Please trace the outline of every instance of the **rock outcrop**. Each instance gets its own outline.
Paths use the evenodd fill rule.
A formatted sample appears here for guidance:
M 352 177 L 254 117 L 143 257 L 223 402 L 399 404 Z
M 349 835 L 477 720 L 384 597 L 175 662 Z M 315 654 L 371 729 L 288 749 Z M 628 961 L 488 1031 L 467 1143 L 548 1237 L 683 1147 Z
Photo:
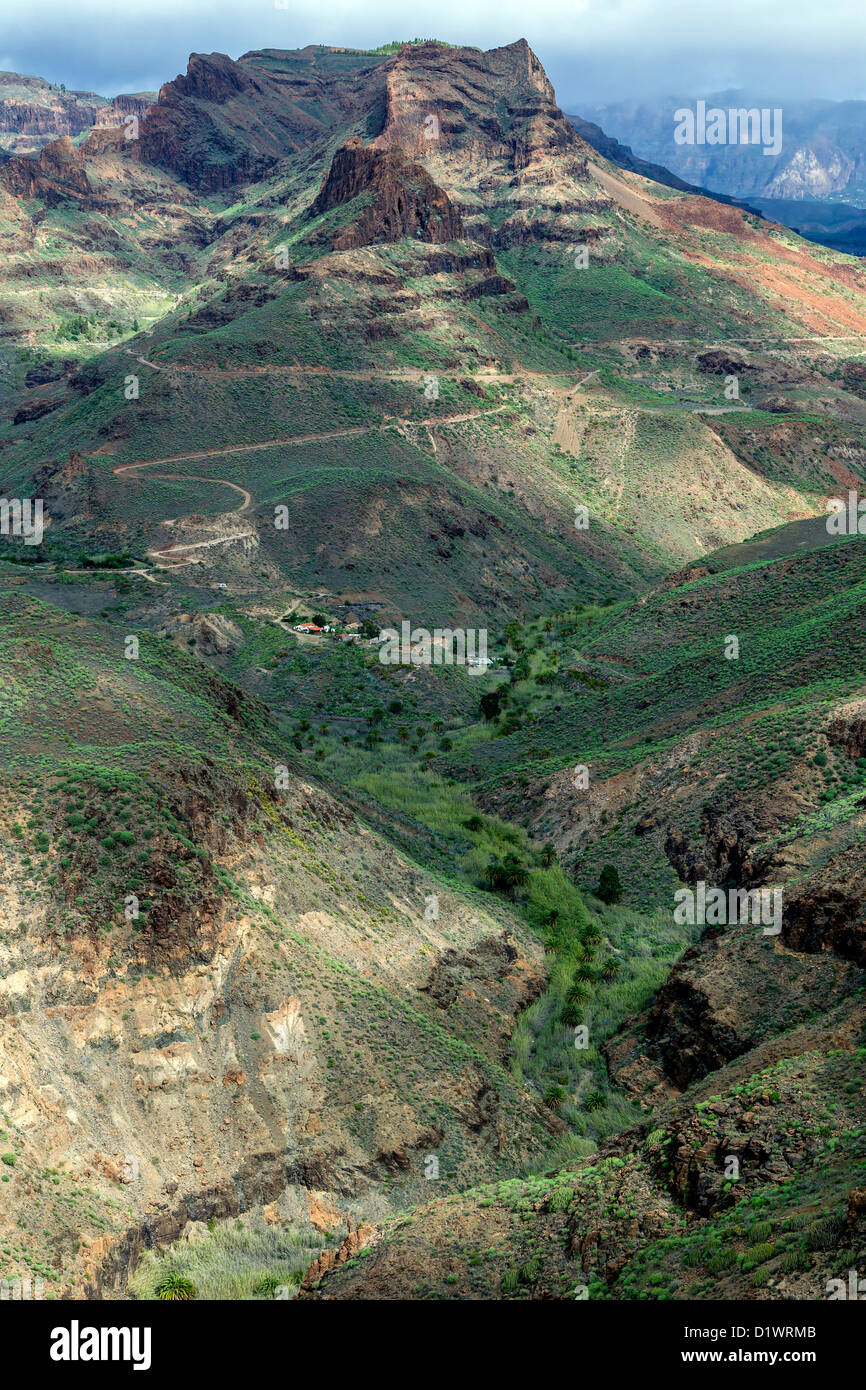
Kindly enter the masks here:
M 337 150 L 321 189 L 310 210 L 311 216 L 318 216 L 357 198 L 364 198 L 366 202 L 355 221 L 336 235 L 332 244 L 336 250 L 350 249 L 379 242 L 394 242 L 410 236 L 426 242 L 446 242 L 460 238 L 463 233 L 461 220 L 446 194 L 437 185 L 423 166 L 410 160 L 398 149 L 368 149 L 357 136 Z
M 13 195 L 25 199 L 40 198 L 49 208 L 87 198 L 93 191 L 86 172 L 84 156 L 67 135 L 45 146 L 35 159 L 28 156 L 15 156 L 6 161 L 0 170 L 0 186 Z

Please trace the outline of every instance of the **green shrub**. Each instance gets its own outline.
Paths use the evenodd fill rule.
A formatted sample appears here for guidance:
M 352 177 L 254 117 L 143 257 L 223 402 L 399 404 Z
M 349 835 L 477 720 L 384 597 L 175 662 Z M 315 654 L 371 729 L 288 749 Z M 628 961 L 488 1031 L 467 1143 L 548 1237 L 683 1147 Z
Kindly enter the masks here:
M 812 1250 L 823 1250 L 835 1247 L 838 1239 L 839 1223 L 836 1218 L 824 1218 L 811 1223 L 807 1235 L 807 1249 Z
M 773 1231 L 773 1222 L 765 1220 L 757 1223 L 751 1228 L 748 1234 L 748 1241 L 749 1245 L 753 1246 L 766 1241 L 768 1237 L 772 1235 Z
M 575 1195 L 574 1190 L 568 1186 L 564 1186 L 555 1189 L 548 1199 L 547 1205 L 549 1210 L 554 1211 L 566 1210 L 571 1204 Z
M 743 1258 L 743 1270 L 747 1272 L 770 1259 L 777 1253 L 777 1246 L 771 1242 L 757 1243 Z
M 552 1084 L 545 1089 L 544 1096 L 544 1101 L 546 1105 L 555 1110 L 561 1106 L 567 1097 L 567 1093 L 564 1087 L 559 1084 Z
M 192 1282 L 178 1271 L 173 1269 L 166 1272 L 159 1281 L 155 1289 L 156 1297 L 163 1301 L 188 1301 L 196 1299 L 197 1295 L 195 1287 Z
M 801 1247 L 786 1252 L 782 1259 L 781 1266 L 782 1272 L 791 1273 L 805 1270 L 811 1268 L 811 1258 L 805 1249 Z
M 258 1296 L 263 1296 L 270 1297 L 287 1281 L 283 1281 L 279 1275 L 273 1273 L 269 1273 L 263 1277 L 261 1281 L 254 1287 L 254 1294 Z
M 621 901 L 623 891 L 618 872 L 615 866 L 607 865 L 601 871 L 597 892 L 597 896 L 607 905 L 612 905 Z

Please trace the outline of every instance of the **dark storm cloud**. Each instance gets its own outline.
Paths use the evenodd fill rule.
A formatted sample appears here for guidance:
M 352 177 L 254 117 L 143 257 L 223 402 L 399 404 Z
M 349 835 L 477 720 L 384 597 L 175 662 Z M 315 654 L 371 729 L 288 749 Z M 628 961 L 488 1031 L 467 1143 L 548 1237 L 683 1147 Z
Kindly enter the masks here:
M 53 0 L 6 0 L 0 51 L 0 68 L 44 76 L 55 82 L 105 93 L 156 88 L 185 69 L 190 51 L 224 51 L 236 57 L 254 47 L 298 47 L 315 41 L 368 48 L 398 37 L 433 36 L 489 48 L 525 36 L 546 65 L 564 108 L 579 111 L 582 100 L 596 102 L 663 92 L 698 93 L 739 86 L 785 95 L 866 96 L 866 13 L 861 0 L 828 0 L 819 6 L 805 0 L 773 0 L 757 6 L 750 0 L 713 5 L 690 0 L 547 0 L 521 1 L 423 0 L 407 8 L 404 0 L 289 0 L 285 7 L 272 0 L 145 0 L 88 0 L 74 8 Z

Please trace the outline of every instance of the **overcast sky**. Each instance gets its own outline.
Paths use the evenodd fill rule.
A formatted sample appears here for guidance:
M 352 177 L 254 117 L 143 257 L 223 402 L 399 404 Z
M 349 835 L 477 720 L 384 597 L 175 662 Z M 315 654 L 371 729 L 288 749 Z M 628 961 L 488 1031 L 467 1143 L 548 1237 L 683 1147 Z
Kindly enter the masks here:
M 432 37 L 489 48 L 525 37 L 543 62 L 565 110 L 579 112 L 581 105 L 668 93 L 695 96 L 740 85 L 771 96 L 866 97 L 866 4 L 860 0 L 722 0 L 519 0 L 307 0 L 77 0 L 3 0 L 0 67 L 111 96 L 120 91 L 153 90 L 185 69 L 189 52 L 221 51 L 236 57 L 252 48 L 293 48 L 316 42 L 366 48 L 397 38 Z

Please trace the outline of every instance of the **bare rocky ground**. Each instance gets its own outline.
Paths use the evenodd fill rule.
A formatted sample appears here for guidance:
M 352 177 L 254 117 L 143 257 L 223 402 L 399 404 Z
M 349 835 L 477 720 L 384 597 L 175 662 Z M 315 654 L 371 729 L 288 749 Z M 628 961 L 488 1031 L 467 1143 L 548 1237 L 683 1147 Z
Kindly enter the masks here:
M 271 798 L 243 797 L 233 834 L 216 829 L 205 805 L 190 788 L 177 788 L 177 802 L 195 801 L 195 843 L 235 885 L 230 901 L 211 898 L 187 912 L 175 905 L 176 923 L 138 933 L 127 925 L 71 935 L 50 921 L 57 907 L 32 904 L 32 880 L 14 853 L 7 854 L 3 884 L 2 1099 L 6 1147 L 15 1157 L 0 1195 L 5 1233 L 30 1269 L 49 1268 L 60 1296 L 122 1294 L 133 1253 L 179 1236 L 187 1220 L 219 1219 L 308 1192 L 345 1215 L 372 1216 L 424 1189 L 424 1157 L 432 1150 L 440 1157 L 443 1186 L 464 1185 L 497 1162 L 512 1163 L 531 1152 L 533 1125 L 556 1129 L 557 1121 L 517 1088 L 503 1068 L 514 1016 L 545 986 L 539 947 L 506 912 L 499 921 L 442 890 L 315 789 L 298 783 L 277 807 Z M 171 874 L 168 842 L 157 846 L 156 880 Z M 424 920 L 425 898 L 440 894 L 439 921 Z

